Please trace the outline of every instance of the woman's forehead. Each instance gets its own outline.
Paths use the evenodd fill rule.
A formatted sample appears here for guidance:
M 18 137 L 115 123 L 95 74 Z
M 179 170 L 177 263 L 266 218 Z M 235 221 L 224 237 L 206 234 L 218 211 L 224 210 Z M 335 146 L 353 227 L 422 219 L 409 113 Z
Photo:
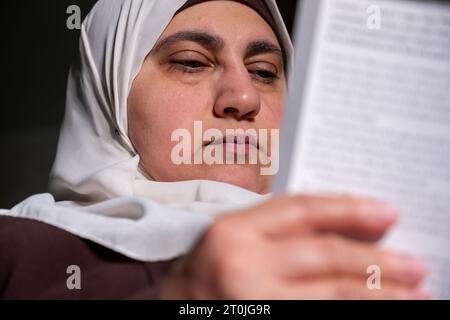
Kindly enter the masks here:
M 270 41 L 279 46 L 277 36 L 270 26 L 260 15 L 260 14 L 251 8 L 238 2 L 230 1 L 207 1 L 184 10 L 175 15 L 159 39 L 162 39 L 179 33 L 188 32 L 192 32 L 205 33 L 213 35 L 218 39 L 221 39 L 224 45 L 242 42 L 249 42 L 259 40 L 263 40 Z
M 273 16 L 268 7 L 265 0 L 227 0 L 230 1 L 237 2 L 245 5 L 252 8 L 254 10 L 261 16 L 262 16 L 275 32 L 276 34 L 279 31 Z M 178 13 L 188 8 L 201 3 L 209 1 L 213 1 L 214 0 L 189 0 L 176 12 Z M 220 1 L 216 0 L 215 1 Z

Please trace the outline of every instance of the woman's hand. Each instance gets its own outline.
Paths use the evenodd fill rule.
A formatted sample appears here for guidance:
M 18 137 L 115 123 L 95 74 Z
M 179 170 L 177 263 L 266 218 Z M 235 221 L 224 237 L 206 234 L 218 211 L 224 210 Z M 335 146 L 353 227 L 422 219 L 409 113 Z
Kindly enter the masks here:
M 426 294 L 417 288 L 425 273 L 423 265 L 414 258 L 380 249 L 375 243 L 395 221 L 396 217 L 394 210 L 378 202 L 368 199 L 345 197 L 284 196 L 269 201 L 256 207 L 220 217 L 209 229 L 193 251 L 181 260 L 163 287 L 160 298 L 165 299 L 373 299 L 418 299 L 427 298 Z M 372 265 L 378 265 L 381 271 L 381 289 L 370 290 L 367 285 L 367 268 Z

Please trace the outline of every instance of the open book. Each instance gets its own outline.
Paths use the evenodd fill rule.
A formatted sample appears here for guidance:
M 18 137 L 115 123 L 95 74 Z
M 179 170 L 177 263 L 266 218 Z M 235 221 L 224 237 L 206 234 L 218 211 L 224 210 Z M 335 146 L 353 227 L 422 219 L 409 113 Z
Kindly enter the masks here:
M 424 284 L 437 299 L 450 299 L 450 2 L 398 0 L 303 0 L 298 13 L 295 37 L 296 49 L 296 61 L 289 83 L 290 95 L 287 104 L 282 129 L 280 170 L 275 183 L 275 191 L 336 194 L 343 193 L 370 196 L 394 205 L 401 213 L 400 220 L 383 241 L 383 246 L 393 248 L 419 256 L 427 263 L 430 273 Z

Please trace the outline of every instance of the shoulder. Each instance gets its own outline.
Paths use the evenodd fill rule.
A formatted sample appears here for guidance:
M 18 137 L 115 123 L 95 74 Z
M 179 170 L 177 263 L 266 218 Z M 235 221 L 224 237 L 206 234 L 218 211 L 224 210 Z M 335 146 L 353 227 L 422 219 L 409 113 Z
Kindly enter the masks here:
M 69 233 L 45 223 L 30 219 L 6 216 L 0 216 L 0 246 L 2 252 L 6 252 L 14 256 L 23 255 L 25 252 L 28 256 L 36 254 L 30 250 L 30 246 L 38 249 L 64 247 L 68 244 L 77 245 L 81 245 L 81 240 Z M 19 250 L 21 249 L 29 249 L 27 250 Z
M 89 241 L 80 238 L 66 231 L 44 223 L 28 219 L 3 216 L 0 216 L 0 250 L 1 254 L 0 265 L 0 297 L 5 299 L 26 298 L 118 298 L 132 296 L 138 291 L 149 285 L 149 273 L 144 263 L 130 259 Z M 81 288 L 68 288 L 67 281 L 75 269 L 80 270 Z
M 52 258 L 65 263 L 69 262 L 72 257 L 77 256 L 81 258 L 87 258 L 90 252 L 89 247 L 84 240 L 63 230 L 45 223 L 34 220 L 22 218 L 0 216 L 0 252 L 2 252 L 3 258 L 1 264 L 3 268 L 6 260 L 11 267 L 12 264 L 16 268 L 34 266 L 33 268 L 38 269 L 40 265 L 39 263 Z

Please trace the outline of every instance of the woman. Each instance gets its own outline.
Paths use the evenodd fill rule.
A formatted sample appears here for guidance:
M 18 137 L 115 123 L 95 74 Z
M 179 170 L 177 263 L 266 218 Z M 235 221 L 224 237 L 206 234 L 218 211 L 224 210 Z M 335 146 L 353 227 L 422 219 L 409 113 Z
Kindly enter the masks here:
M 9 277 L 8 284 L 1 291 L 6 298 L 25 297 L 221 298 L 291 298 L 423 298 L 428 296 L 417 287 L 424 275 L 423 265 L 413 258 L 378 249 L 375 242 L 394 223 L 396 215 L 391 208 L 373 200 L 348 197 L 300 196 L 282 196 L 270 199 L 270 177 L 260 175 L 260 164 L 178 164 L 173 161 L 173 133 L 180 128 L 192 133 L 195 121 L 201 121 L 204 128 L 214 128 L 223 133 L 227 129 L 278 129 L 286 87 L 286 72 L 291 54 L 291 45 L 274 0 L 212 1 L 100 0 L 82 25 L 79 63 L 73 66 L 69 79 L 66 109 L 56 160 L 51 175 L 50 194 L 36 195 L 5 212 L 0 231 L 2 248 L 12 263 L 2 262 L 2 278 Z M 366 267 L 375 264 L 381 267 L 384 283 L 381 290 L 368 290 Z M 227 139 L 212 142 L 219 144 L 225 153 L 237 154 L 238 141 Z M 74 282 L 71 289 L 65 267 L 70 265 L 81 270 L 81 284 Z M 18 260 L 34 264 L 33 271 L 21 264 L 19 269 L 10 267 Z M 14 230 L 29 233 L 29 242 L 18 238 Z M 202 144 L 188 155 L 194 157 L 206 148 L 208 144 Z M 22 254 L 31 243 L 38 249 Z M 245 150 L 253 146 L 247 138 Z M 253 147 L 264 153 L 258 142 Z

